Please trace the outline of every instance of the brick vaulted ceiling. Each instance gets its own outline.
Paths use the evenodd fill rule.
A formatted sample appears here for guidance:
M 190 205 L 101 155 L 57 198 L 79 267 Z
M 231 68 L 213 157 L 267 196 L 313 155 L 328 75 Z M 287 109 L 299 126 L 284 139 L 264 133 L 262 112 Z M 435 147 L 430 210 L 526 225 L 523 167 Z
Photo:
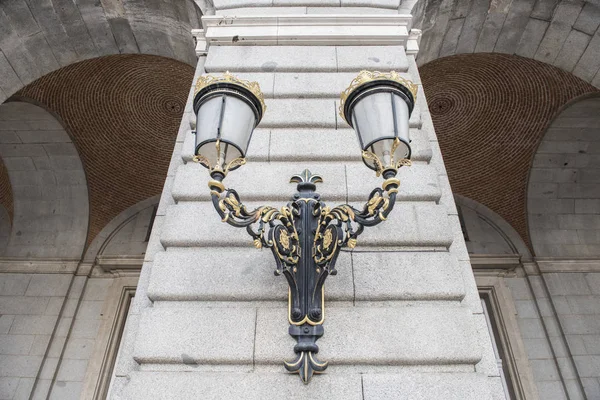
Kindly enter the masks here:
M 509 55 L 482 53 L 469 55 L 459 55 L 438 59 L 425 65 L 420 69 L 423 85 L 453 191 L 485 205 L 499 214 L 518 231 L 526 243 L 530 243 L 527 226 L 526 199 L 527 180 L 531 163 L 537 147 L 548 125 L 566 103 L 584 94 L 598 91 L 593 86 L 574 76 L 555 67 L 530 59 Z
M 175 140 L 195 68 L 181 62 L 157 56 L 143 55 L 114 55 L 87 60 L 62 68 L 36 80 L 18 92 L 16 98 L 40 104 L 60 117 L 67 131 L 71 135 L 79 153 L 84 167 L 89 187 L 90 215 L 87 243 L 89 244 L 105 225 L 127 208 L 150 197 L 161 193 Z

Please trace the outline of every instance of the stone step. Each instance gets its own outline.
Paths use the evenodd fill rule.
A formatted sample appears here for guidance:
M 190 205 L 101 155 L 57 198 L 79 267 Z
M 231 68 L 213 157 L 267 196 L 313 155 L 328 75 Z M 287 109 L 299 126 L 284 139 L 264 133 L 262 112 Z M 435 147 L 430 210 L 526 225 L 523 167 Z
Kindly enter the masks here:
M 431 202 L 398 202 L 386 221 L 377 226 L 368 228 L 359 236 L 357 250 L 361 250 L 371 247 L 436 247 L 447 248 L 454 241 L 445 207 Z M 235 228 L 223 222 L 210 202 L 182 202 L 176 205 L 168 206 L 164 224 L 162 228 L 161 241 L 163 247 L 210 247 L 227 246 L 231 247 L 251 245 L 252 239 L 244 229 Z M 254 202 L 248 202 L 247 206 L 250 211 L 262 204 Z
M 355 131 L 351 129 L 265 129 L 259 128 L 254 131 L 247 154 L 247 161 L 361 161 L 361 151 Z M 432 149 L 426 131 L 417 129 L 411 129 L 411 145 L 412 151 L 411 160 L 416 161 L 430 161 L 432 156 Z M 192 161 L 195 148 L 195 137 L 190 131 L 185 137 L 182 152 L 182 159 L 187 162 Z
M 408 61 L 402 46 L 213 46 L 207 57 L 204 67 L 207 73 L 223 72 L 227 71 L 234 72 L 357 72 L 363 69 L 404 72 L 408 71 Z
M 489 386 L 493 381 L 485 376 L 473 373 L 418 373 L 414 372 L 377 374 L 373 373 L 347 373 L 341 374 L 328 372 L 314 377 L 308 385 L 304 385 L 296 374 L 258 372 L 245 373 L 241 372 L 147 372 L 135 371 L 130 374 L 131 379 L 126 385 L 123 399 L 169 400 L 194 399 L 228 400 L 237 399 L 253 400 L 276 399 L 304 400 L 308 398 L 339 400 L 466 400 L 492 400 Z
M 329 305 L 325 310 L 325 334 L 319 341 L 319 359 L 338 365 L 408 365 L 477 364 L 482 356 L 482 350 L 464 337 L 477 337 L 474 322 L 475 316 L 455 302 L 431 305 L 417 302 L 408 306 L 384 307 L 345 307 Z M 167 302 L 155 302 L 154 307 L 143 310 L 133 357 L 138 363 L 201 364 L 279 364 L 284 360 L 292 360 L 295 340 L 288 335 L 287 308 L 284 301 L 278 308 L 270 308 L 208 306 L 194 302 L 178 303 L 172 306 Z
M 255 162 L 244 165 L 237 171 L 231 172 L 224 181 L 226 187 L 234 189 L 242 196 L 243 201 L 263 200 L 268 201 L 288 201 L 296 191 L 296 185 L 288 182 L 293 175 L 299 174 L 306 168 L 322 176 L 323 183 L 317 183 L 317 190 L 325 202 L 332 206 L 331 201 L 347 201 L 358 202 L 365 201 L 372 190 L 381 186 L 384 178 L 376 176 L 375 172 L 366 167 L 362 161 L 354 162 L 323 162 L 273 163 Z M 438 180 L 437 171 L 427 164 L 416 163 L 409 167 L 400 168 L 397 178 L 401 181 L 397 201 L 438 201 L 441 196 Z M 177 201 L 210 201 L 210 194 L 208 184 L 210 177 L 206 168 L 199 163 L 188 163 L 178 167 L 172 191 L 173 198 Z
M 283 276 L 274 276 L 275 262 L 269 249 L 258 250 L 253 248 L 230 248 L 226 252 L 221 249 L 208 248 L 204 249 L 175 249 L 157 254 L 154 260 L 147 295 L 152 301 L 238 301 L 287 300 L 287 282 Z M 400 300 L 461 300 L 465 294 L 462 276 L 456 259 L 447 252 L 353 252 L 342 251 L 337 261 L 338 275 L 328 277 L 325 287 L 327 300 L 350 301 L 354 300 L 375 301 Z M 414 270 L 414 265 L 420 265 L 418 275 Z

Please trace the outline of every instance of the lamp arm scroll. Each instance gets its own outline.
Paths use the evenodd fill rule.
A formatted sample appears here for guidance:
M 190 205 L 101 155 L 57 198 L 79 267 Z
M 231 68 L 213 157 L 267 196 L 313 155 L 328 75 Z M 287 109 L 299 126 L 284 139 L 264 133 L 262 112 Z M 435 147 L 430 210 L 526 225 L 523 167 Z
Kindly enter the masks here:
M 374 189 L 370 194 L 362 209 L 359 210 L 347 204 L 339 205 L 332 209 L 321 207 L 321 214 L 315 235 L 314 252 L 314 260 L 316 264 L 324 267 L 330 274 L 335 275 L 335 261 L 341 248 L 346 246 L 352 249 L 356 246 L 358 236 L 363 232 L 365 227 L 375 226 L 387 219 L 395 204 L 400 181 L 394 176 L 398 173 L 396 169 L 387 169 L 383 174 L 385 179 L 381 188 Z
M 259 249 L 263 247 L 270 248 L 276 260 L 277 267 L 275 275 L 285 275 L 292 290 L 297 290 L 297 283 L 293 272 L 300 260 L 300 251 L 299 236 L 294 223 L 294 218 L 298 212 L 292 203 L 279 209 L 269 206 L 260 206 L 252 211 L 248 210 L 241 200 L 239 194 L 233 189 L 226 188 L 222 182 L 223 178 L 220 174 L 214 174 L 208 185 L 210 190 L 213 206 L 224 222 L 234 227 L 245 228 L 254 241 L 254 246 Z

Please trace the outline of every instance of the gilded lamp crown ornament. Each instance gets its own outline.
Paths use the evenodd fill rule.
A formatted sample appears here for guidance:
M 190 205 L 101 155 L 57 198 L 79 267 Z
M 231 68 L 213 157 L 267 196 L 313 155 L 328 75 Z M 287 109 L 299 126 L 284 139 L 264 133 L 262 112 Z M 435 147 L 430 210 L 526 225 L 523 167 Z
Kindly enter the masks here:
M 291 177 L 290 183 L 297 183 L 297 191 L 287 205 L 279 209 L 269 206 L 261 206 L 249 212 L 235 190 L 226 188 L 223 181 L 227 174 L 246 163 L 245 155 L 253 131 L 260 121 L 266 109 L 263 96 L 257 83 L 240 80 L 227 72 L 221 77 L 205 76 L 198 79 L 194 100 L 194 110 L 197 116 L 195 160 L 210 170 L 211 179 L 208 184 L 214 207 L 224 222 L 247 230 L 257 248 L 270 248 L 276 263 L 275 274 L 285 276 L 289 287 L 288 308 L 289 334 L 298 341 L 295 347 L 296 359 L 283 365 L 289 372 L 298 372 L 306 384 L 314 374 L 327 369 L 327 362 L 320 362 L 315 355 L 320 351 L 316 342 L 324 333 L 324 284 L 328 275 L 337 275 L 336 262 L 342 248 L 354 248 L 364 228 L 376 225 L 387 219 L 395 204 L 400 182 L 396 177 L 399 167 L 410 165 L 409 119 L 413 109 L 416 96 L 416 86 L 393 72 L 388 73 L 361 71 L 342 94 L 340 114 L 355 130 L 359 139 L 364 163 L 384 178 L 381 187 L 373 189 L 361 210 L 344 203 L 330 209 L 316 191 L 316 184 L 323 182 L 322 177 L 307 170 Z

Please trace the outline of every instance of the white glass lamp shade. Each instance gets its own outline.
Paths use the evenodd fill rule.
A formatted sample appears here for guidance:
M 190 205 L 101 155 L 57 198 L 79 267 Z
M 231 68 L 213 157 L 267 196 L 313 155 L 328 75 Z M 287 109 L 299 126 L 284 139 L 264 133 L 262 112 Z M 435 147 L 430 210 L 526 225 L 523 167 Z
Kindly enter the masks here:
M 244 158 L 254 129 L 261 119 L 263 111 L 260 100 L 251 92 L 236 84 L 220 82 L 206 87 L 197 93 L 194 100 L 194 108 L 197 118 L 195 152 L 202 164 L 208 168 L 224 171 L 231 162 L 238 158 Z M 230 170 L 236 169 L 240 164 L 231 167 Z
M 357 88 L 349 94 L 344 104 L 343 115 L 348 123 L 353 127 L 357 134 L 362 150 L 372 153 L 377 156 L 383 167 L 390 167 L 394 168 L 394 164 L 403 159 L 410 159 L 411 153 L 409 129 L 409 119 L 414 106 L 414 99 L 410 90 L 398 82 L 387 80 L 375 80 Z M 363 157 L 364 162 L 370 168 L 377 171 L 378 167 L 374 159 Z

